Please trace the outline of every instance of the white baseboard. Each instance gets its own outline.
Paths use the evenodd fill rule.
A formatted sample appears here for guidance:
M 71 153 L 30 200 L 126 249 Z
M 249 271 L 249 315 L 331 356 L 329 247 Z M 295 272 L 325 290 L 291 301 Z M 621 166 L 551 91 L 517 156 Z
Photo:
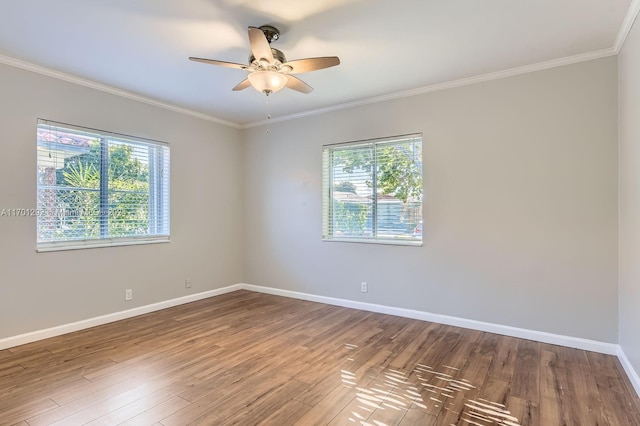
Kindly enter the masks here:
M 109 314 L 76 322 L 5 338 L 0 340 L 0 350 L 60 335 L 144 314 L 243 289 L 263 293 L 316 302 L 356 309 L 404 317 L 493 333 L 597 352 L 613 355 L 618 355 L 622 352 L 618 345 L 614 344 L 526 329 L 490 323 L 414 310 L 336 298 L 248 284 L 237 284 L 212 290 Z M 627 368 L 631 367 L 627 360 Z
M 117 321 L 168 308 L 235 291 L 242 289 L 242 285 L 236 284 L 230 286 L 203 292 L 161 302 L 143 306 L 75 322 L 6 338 L 0 340 L 0 350 L 1 350 L 73 332 Z
M 617 355 L 627 375 L 635 390 L 640 398 L 640 377 L 638 373 L 634 368 L 621 347 L 619 345 Z
M 242 288 L 247 290 L 281 296 L 345 307 L 421 320 L 509 336 L 574 348 L 612 355 L 619 355 L 619 346 L 615 344 L 533 330 L 525 329 L 455 317 L 408 309 L 322 296 L 274 288 L 245 284 L 241 284 Z

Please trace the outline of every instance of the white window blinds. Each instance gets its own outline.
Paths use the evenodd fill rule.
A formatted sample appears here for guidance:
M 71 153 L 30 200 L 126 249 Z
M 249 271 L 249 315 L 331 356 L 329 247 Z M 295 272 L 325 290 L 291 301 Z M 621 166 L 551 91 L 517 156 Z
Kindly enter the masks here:
M 323 240 L 331 240 L 390 243 L 416 245 L 422 242 L 422 136 L 418 134 L 333 145 L 324 145 L 323 153 Z
M 165 241 L 169 240 L 169 145 L 164 143 L 38 119 L 37 132 L 37 244 L 38 250 L 62 249 Z

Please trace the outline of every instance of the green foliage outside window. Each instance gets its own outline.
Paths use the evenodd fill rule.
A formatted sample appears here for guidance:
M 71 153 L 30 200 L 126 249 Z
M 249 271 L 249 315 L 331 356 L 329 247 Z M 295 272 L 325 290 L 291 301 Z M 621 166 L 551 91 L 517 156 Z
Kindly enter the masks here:
M 147 233 L 149 225 L 148 201 L 149 197 L 149 174 L 148 165 L 136 158 L 132 145 L 112 144 L 108 148 L 108 204 L 107 223 L 110 236 L 114 237 Z M 101 225 L 100 188 L 101 144 L 98 140 L 92 142 L 88 153 L 65 159 L 65 166 L 56 172 L 57 186 L 74 187 L 71 191 L 58 191 L 59 214 L 65 216 L 62 221 L 64 225 L 56 230 L 59 237 L 81 235 L 85 238 L 99 238 Z

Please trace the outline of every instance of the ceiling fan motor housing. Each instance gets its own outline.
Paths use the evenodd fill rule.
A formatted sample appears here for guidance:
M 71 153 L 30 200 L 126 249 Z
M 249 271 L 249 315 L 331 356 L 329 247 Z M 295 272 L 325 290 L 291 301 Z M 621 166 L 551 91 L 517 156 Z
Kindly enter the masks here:
M 272 53 L 275 61 L 279 61 L 282 64 L 287 62 L 285 56 L 283 52 L 277 49 L 273 48 L 271 48 Z M 249 57 L 249 63 L 252 64 L 256 59 L 255 57 L 252 53 Z

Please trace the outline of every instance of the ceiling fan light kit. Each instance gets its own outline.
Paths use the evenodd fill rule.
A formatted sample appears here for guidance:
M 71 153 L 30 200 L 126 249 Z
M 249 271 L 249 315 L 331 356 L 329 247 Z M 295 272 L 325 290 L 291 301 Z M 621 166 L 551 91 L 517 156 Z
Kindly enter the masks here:
M 244 70 L 250 73 L 247 78 L 236 85 L 232 90 L 239 91 L 251 86 L 268 96 L 286 87 L 302 93 L 310 93 L 314 89 L 293 75 L 294 74 L 312 71 L 327 68 L 338 65 L 340 61 L 338 57 L 319 57 L 287 61 L 283 52 L 270 46 L 271 42 L 277 40 L 280 35 L 278 29 L 272 26 L 265 25 L 258 28 L 254 27 L 249 27 L 248 31 L 252 55 L 249 58 L 249 65 L 240 64 L 196 57 L 190 57 L 189 60 Z
M 248 75 L 248 79 L 251 85 L 257 90 L 268 95 L 272 93 L 275 93 L 284 88 L 288 81 L 287 76 L 281 73 L 270 71 L 254 71 Z

